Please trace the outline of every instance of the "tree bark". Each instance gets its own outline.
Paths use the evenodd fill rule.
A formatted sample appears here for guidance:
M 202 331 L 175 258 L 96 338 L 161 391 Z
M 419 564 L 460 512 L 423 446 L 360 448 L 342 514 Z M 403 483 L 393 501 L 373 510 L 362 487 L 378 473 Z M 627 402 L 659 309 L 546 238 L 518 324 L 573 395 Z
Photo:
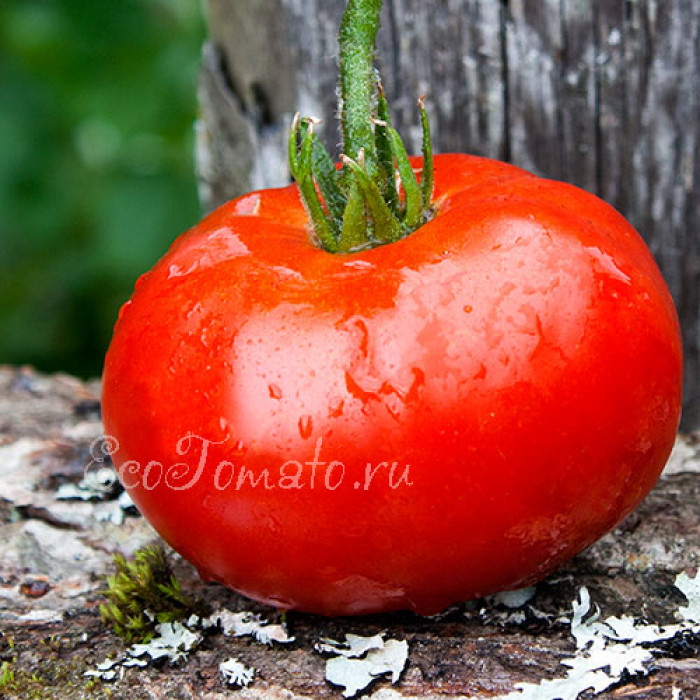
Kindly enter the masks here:
M 507 160 L 543 176 L 564 180 L 594 192 L 620 210 L 643 235 L 659 263 L 673 295 L 682 321 L 686 357 L 684 427 L 700 427 L 700 38 L 700 4 L 699 0 L 436 0 L 386 0 L 378 43 L 378 61 L 396 124 L 414 153 L 420 149 L 420 131 L 415 98 L 426 92 L 438 152 L 465 152 Z M 211 40 L 205 50 L 200 85 L 201 119 L 198 126 L 198 159 L 202 202 L 208 210 L 249 189 L 283 185 L 290 180 L 285 160 L 287 129 L 294 111 L 324 119 L 324 141 L 337 155 L 336 100 L 336 33 L 345 4 L 342 0 L 207 0 Z

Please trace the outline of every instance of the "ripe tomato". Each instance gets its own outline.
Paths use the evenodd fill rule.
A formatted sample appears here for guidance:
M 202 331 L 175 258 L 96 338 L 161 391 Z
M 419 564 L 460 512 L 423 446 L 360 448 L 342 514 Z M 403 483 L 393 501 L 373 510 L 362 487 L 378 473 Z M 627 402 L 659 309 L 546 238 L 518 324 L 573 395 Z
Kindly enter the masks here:
M 656 481 L 672 447 L 679 420 L 682 365 L 679 327 L 670 295 L 644 242 L 621 216 L 596 197 L 571 186 L 538 178 L 510 165 L 475 157 L 447 155 L 435 157 L 435 217 L 413 234 L 393 244 L 344 255 L 332 255 L 311 244 L 296 186 L 252 193 L 226 204 L 180 238 L 149 274 L 142 277 L 120 315 L 106 361 L 103 392 L 105 429 L 119 442 L 113 458 L 134 501 L 163 537 L 209 580 L 219 581 L 246 595 L 277 606 L 333 615 L 407 609 L 431 614 L 456 601 L 532 584 L 600 537 L 634 509 Z

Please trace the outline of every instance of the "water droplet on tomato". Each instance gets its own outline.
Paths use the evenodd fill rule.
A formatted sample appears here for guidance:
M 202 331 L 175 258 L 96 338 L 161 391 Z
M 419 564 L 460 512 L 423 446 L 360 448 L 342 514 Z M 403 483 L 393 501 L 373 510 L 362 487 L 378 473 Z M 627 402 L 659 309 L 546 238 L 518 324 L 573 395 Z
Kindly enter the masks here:
M 354 260 L 343 263 L 345 265 L 343 266 L 358 269 L 369 269 L 371 270 L 374 266 L 374 264 L 368 261 Z
M 311 437 L 313 429 L 312 419 L 310 415 L 303 415 L 299 420 L 298 425 L 300 434 L 303 439 L 307 439 Z
M 131 306 L 132 302 L 133 301 L 129 300 L 120 307 L 118 314 L 118 320 L 121 320 L 122 317 L 126 311 L 129 306 Z
M 283 528 L 282 524 L 278 519 L 271 515 L 268 518 L 268 527 L 270 531 L 276 534 L 282 532 Z
M 487 368 L 485 364 L 483 363 L 479 363 L 480 365 L 479 369 L 472 375 L 473 380 L 474 379 L 485 379 L 487 374 Z
M 420 390 L 425 386 L 425 373 L 419 368 L 415 367 L 411 370 L 414 376 L 413 381 L 409 389 L 404 398 L 405 402 L 416 401 L 420 396 Z
M 242 440 L 238 439 L 234 444 L 232 450 L 232 454 L 236 456 L 244 456 L 247 451 L 247 447 Z
M 192 307 L 186 314 L 186 318 L 189 319 L 193 316 L 201 312 L 203 307 L 201 302 L 196 302 Z
M 346 371 L 345 374 L 345 381 L 348 392 L 355 398 L 362 402 L 363 406 L 363 411 L 367 409 L 371 400 L 381 400 L 377 393 L 364 390 L 358 383 L 355 378 Z
M 201 332 L 199 338 L 204 348 L 211 350 L 208 330 L 207 327 L 204 327 Z M 214 354 L 210 352 L 210 355 Z
M 193 260 L 189 266 L 180 265 L 176 264 L 171 264 L 168 270 L 168 279 L 185 276 L 193 272 L 199 268 L 199 261 Z
M 268 388 L 270 397 L 277 400 L 281 399 L 283 395 L 281 389 L 277 384 L 271 383 Z
M 611 279 L 622 282 L 628 285 L 631 285 L 631 278 L 616 265 L 616 262 L 612 256 L 600 249 L 592 246 L 585 249 L 590 254 L 593 261 L 593 268 L 595 273 L 599 275 L 603 275 Z
M 329 408 L 329 417 L 339 417 L 343 415 L 344 401 L 343 399 L 336 399 L 330 403 Z
M 286 610 L 294 607 L 294 603 L 292 599 L 285 598 L 280 596 L 273 595 L 265 598 L 264 602 L 271 606 L 272 606 L 281 610 Z
M 258 216 L 261 204 L 261 199 L 260 195 L 256 193 L 252 193 L 238 199 L 233 210 L 236 215 L 247 215 Z M 230 235 L 229 229 L 222 229 L 221 232 Z
M 134 287 L 134 291 L 137 291 L 144 283 L 150 275 L 150 271 L 145 273 L 139 276 L 135 283 Z

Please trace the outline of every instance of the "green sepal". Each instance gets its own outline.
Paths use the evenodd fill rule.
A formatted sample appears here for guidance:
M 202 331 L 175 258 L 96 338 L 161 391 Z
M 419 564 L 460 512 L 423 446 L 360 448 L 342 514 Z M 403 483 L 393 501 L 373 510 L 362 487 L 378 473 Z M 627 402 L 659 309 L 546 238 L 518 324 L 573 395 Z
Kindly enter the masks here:
M 351 182 L 347 205 L 344 213 L 340 238 L 338 244 L 339 251 L 351 252 L 367 246 L 372 240 L 368 229 L 367 210 L 364 198 L 358 182 Z
M 375 138 L 378 163 L 378 182 L 383 196 L 393 215 L 398 218 L 399 214 L 399 202 L 395 174 L 394 153 L 388 131 L 391 124 L 388 103 L 380 82 L 378 88 L 377 114 L 378 118 L 375 122 Z
M 424 98 L 422 95 L 418 101 L 421 117 L 422 135 L 422 147 L 423 165 L 421 179 L 421 189 L 423 201 L 423 205 L 427 211 L 431 207 L 434 185 L 434 163 L 432 147 L 432 142 L 428 115 L 424 105 Z
M 287 145 L 288 145 L 288 162 L 290 171 L 292 176 L 295 181 L 298 180 L 299 174 L 298 140 L 299 134 L 299 130 L 300 114 L 296 113 L 293 120 L 289 133 Z
M 411 232 L 423 223 L 423 197 L 414 171 L 403 143 L 396 129 L 389 127 L 388 131 L 395 157 L 405 196 L 405 209 L 403 219 L 404 226 Z
M 290 161 L 292 175 L 298 184 L 302 201 L 311 220 L 314 232 L 320 245 L 329 252 L 338 252 L 337 239 L 339 231 L 334 230 L 334 222 L 326 216 L 317 193 L 312 171 L 312 163 L 313 145 L 315 138 L 313 127 L 313 123 L 310 123 L 302 139 L 300 153 L 296 155 L 296 143 L 299 126 L 298 120 L 295 119 L 290 137 L 290 152 L 294 150 L 294 159 Z
M 357 180 L 374 225 L 374 240 L 380 243 L 389 243 L 398 240 L 402 237 L 402 229 L 400 223 L 393 215 L 387 204 L 384 200 L 377 185 L 360 164 L 345 156 L 342 161 L 350 170 Z
M 334 230 L 336 237 L 341 227 L 345 208 L 347 203 L 347 198 L 340 189 L 340 175 L 336 166 L 326 148 L 318 138 L 314 138 L 312 154 L 312 172 L 324 203 L 335 225 Z M 309 120 L 303 120 L 301 127 L 303 136 L 309 128 Z

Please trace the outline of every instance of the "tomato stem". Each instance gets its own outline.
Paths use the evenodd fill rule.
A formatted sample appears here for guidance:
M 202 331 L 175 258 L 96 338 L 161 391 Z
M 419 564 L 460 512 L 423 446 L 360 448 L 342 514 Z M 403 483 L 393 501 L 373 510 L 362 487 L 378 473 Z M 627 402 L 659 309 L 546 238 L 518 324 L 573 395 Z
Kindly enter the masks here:
M 379 18 L 383 0 L 350 0 L 342 20 L 339 35 L 339 61 L 340 87 L 339 102 L 344 154 L 356 161 L 360 151 L 364 150 L 365 168 L 370 177 L 376 173 L 376 156 L 372 118 L 372 113 L 376 90 L 376 81 L 374 63 L 376 47 L 376 38 L 380 22 Z
M 339 33 L 340 71 L 339 110 L 343 139 L 342 170 L 339 174 L 331 156 L 315 135 L 316 119 L 294 117 L 289 140 L 289 164 L 313 228 L 315 242 L 326 251 L 345 253 L 393 242 L 409 234 L 426 222 L 429 216 L 433 187 L 432 149 L 428 117 L 421 96 L 419 103 L 423 136 L 423 165 L 420 184 L 401 139 L 391 125 L 388 104 L 374 65 L 377 37 L 383 0 L 348 0 Z

